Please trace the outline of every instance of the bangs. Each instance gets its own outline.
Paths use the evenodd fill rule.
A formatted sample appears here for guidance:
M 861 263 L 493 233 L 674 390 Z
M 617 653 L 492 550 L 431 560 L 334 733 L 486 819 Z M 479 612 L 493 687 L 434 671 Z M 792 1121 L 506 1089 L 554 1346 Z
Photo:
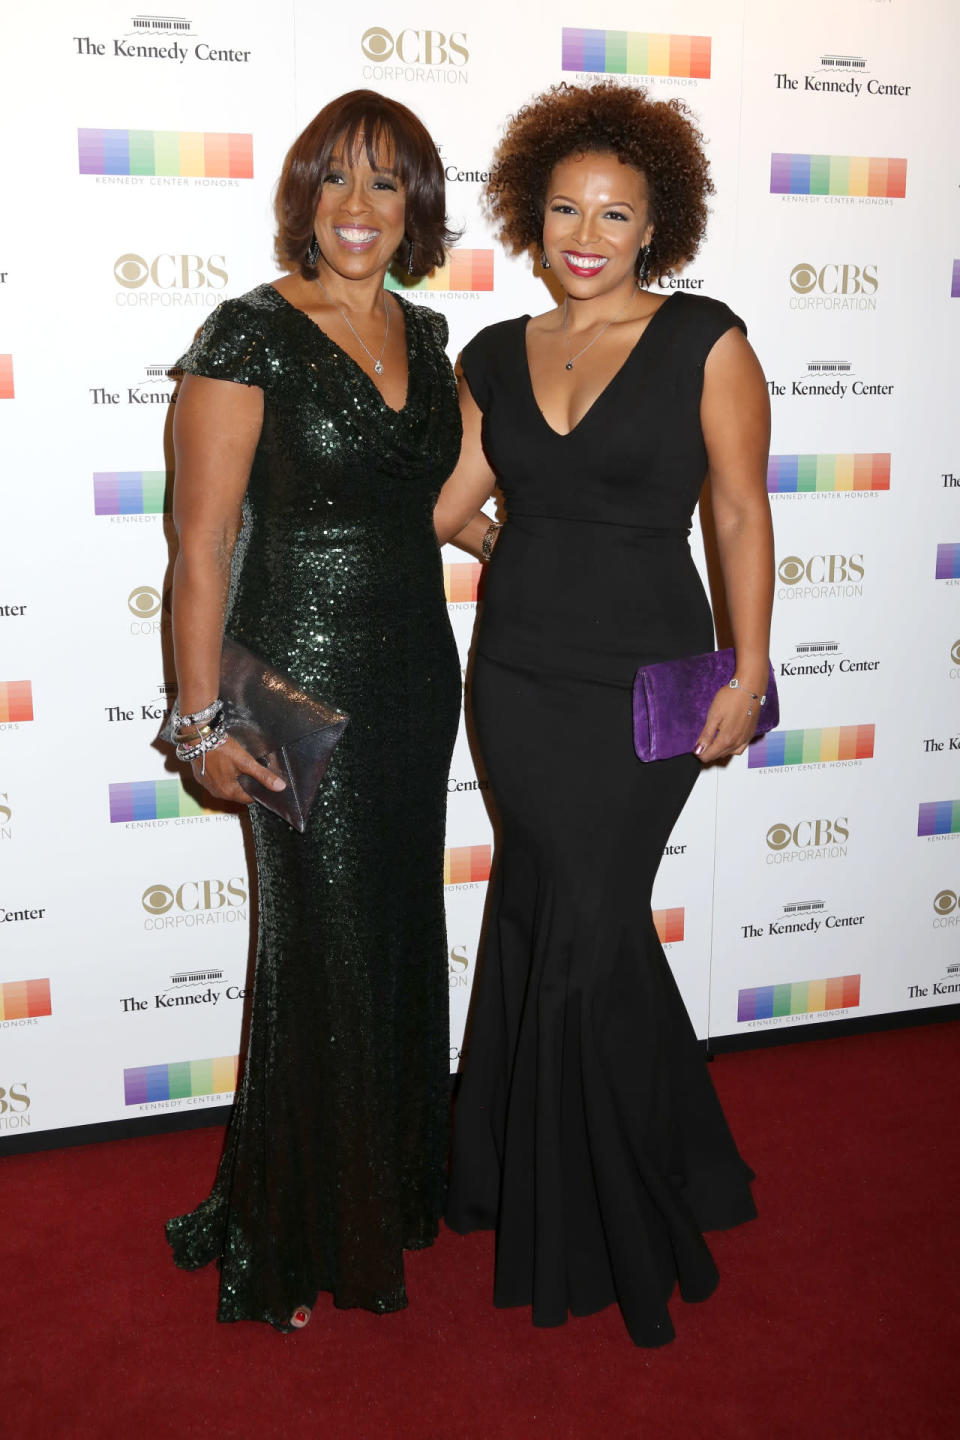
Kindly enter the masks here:
M 382 106 L 359 102 L 348 113 L 341 116 L 341 128 L 328 134 L 318 156 L 319 167 L 324 170 L 336 156 L 349 165 L 354 165 L 363 152 L 372 170 L 395 177 L 408 189 L 420 170 L 418 155 L 401 128 L 391 124 L 391 117 L 384 113 Z

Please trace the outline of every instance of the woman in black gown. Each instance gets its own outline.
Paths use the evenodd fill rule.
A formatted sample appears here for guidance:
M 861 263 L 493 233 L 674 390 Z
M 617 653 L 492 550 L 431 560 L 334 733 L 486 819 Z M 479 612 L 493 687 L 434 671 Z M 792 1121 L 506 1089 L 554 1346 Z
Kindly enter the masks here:
M 772 585 L 771 531 L 765 479 L 769 419 L 766 387 L 740 320 L 722 303 L 676 291 L 664 300 L 637 284 L 692 257 L 703 233 L 710 181 L 698 134 L 678 103 L 651 104 L 640 90 L 601 83 L 586 89 L 556 87 L 513 119 L 496 157 L 486 195 L 508 245 L 540 254 L 566 292 L 557 310 L 492 326 L 475 337 L 462 354 L 464 453 L 437 506 L 437 534 L 446 541 L 498 483 L 507 505 L 486 585 L 472 688 L 475 726 L 503 830 L 458 1108 L 447 1220 L 458 1231 L 497 1226 L 495 1303 L 533 1306 L 533 1323 L 551 1325 L 618 1301 L 634 1342 L 654 1347 L 674 1335 L 666 1303 L 677 1283 L 688 1301 L 707 1297 L 718 1277 L 702 1231 L 733 1226 L 754 1216 L 749 1172 L 732 1140 L 651 917 L 651 889 L 665 844 L 703 764 L 743 750 L 754 730 L 757 694 L 765 688 Z M 632 750 L 631 685 L 637 666 L 713 649 L 711 612 L 687 545 L 690 521 L 708 470 L 742 687 L 717 694 L 695 754 L 641 765 Z
M 403 1251 L 432 1243 L 443 1206 L 449 1111 L 448 989 L 442 877 L 446 777 L 458 722 L 461 671 L 447 616 L 432 510 L 459 451 L 460 422 L 443 318 L 385 292 L 384 273 L 395 259 L 416 276 L 443 262 L 446 233 L 443 168 L 427 131 L 405 107 L 364 90 L 334 100 L 305 130 L 289 153 L 278 192 L 278 259 L 292 273 L 219 307 L 181 363 L 187 372 L 177 404 L 175 514 L 180 544 L 174 579 L 174 627 L 181 713 L 192 714 L 216 696 L 224 620 L 231 635 L 350 716 L 303 836 L 261 806 L 251 806 L 259 891 L 259 929 L 249 1048 L 226 1145 L 212 1193 L 196 1210 L 167 1224 L 178 1265 L 221 1264 L 219 1319 L 264 1319 L 283 1331 L 304 1325 L 319 1290 L 331 1291 L 336 1304 L 387 1312 L 405 1306 Z M 247 803 L 237 773 L 274 781 L 234 739 L 192 763 L 197 777 L 215 796 Z

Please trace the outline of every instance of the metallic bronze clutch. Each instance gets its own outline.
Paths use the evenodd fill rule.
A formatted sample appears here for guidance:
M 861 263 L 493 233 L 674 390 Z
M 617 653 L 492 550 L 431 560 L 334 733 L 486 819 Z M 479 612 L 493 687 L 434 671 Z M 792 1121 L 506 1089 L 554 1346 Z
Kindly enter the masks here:
M 302 690 L 287 676 L 277 671 L 244 646 L 225 635 L 222 647 L 221 690 L 228 731 L 262 764 L 286 781 L 286 790 L 274 792 L 247 775 L 238 776 L 239 784 L 250 796 L 303 833 L 314 800 L 332 753 L 350 717 Z

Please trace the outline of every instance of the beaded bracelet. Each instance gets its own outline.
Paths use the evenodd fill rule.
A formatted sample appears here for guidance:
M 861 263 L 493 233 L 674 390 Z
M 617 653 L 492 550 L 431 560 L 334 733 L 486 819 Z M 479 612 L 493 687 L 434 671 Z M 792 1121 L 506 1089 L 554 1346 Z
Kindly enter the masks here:
M 186 715 L 180 715 L 177 701 L 174 704 L 171 721 L 172 726 L 176 731 L 188 726 L 198 726 L 213 720 L 223 710 L 223 700 L 218 696 L 214 701 L 202 709 L 192 714 Z
M 190 761 L 201 756 L 201 775 L 205 775 L 205 761 L 206 753 L 222 746 L 228 737 L 224 713 L 221 709 L 212 725 L 204 726 L 200 735 L 184 739 L 178 739 L 175 745 L 175 754 L 180 761 Z

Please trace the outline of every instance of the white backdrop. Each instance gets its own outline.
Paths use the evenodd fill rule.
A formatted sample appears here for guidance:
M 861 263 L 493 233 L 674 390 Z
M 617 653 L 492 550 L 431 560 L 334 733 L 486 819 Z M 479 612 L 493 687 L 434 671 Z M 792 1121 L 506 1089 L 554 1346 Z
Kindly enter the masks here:
M 303 0 L 191 0 L 184 15 L 138 14 L 111 0 L 43 0 L 4 14 L 0 96 L 7 142 L 0 157 L 0 424 L 0 1145 L 24 1133 L 225 1103 L 234 1084 L 251 912 L 243 835 L 236 818 L 201 811 L 154 740 L 171 693 L 168 629 L 171 365 L 214 305 L 273 275 L 271 195 L 288 143 L 326 100 L 365 84 L 400 98 L 424 118 L 446 160 L 451 216 L 466 228 L 459 255 L 412 298 L 448 315 L 453 356 L 482 325 L 551 303 L 528 262 L 504 255 L 478 212 L 479 187 L 505 115 L 546 84 L 604 71 L 690 104 L 704 128 L 717 188 L 707 247 L 688 272 L 664 282 L 723 298 L 745 318 L 772 390 L 774 424 L 770 480 L 779 572 L 773 643 L 785 732 L 719 774 L 705 774 L 676 828 L 656 884 L 657 921 L 699 1035 L 723 1036 L 952 1004 L 960 998 L 960 766 L 960 463 L 955 424 L 960 232 L 953 136 L 960 17 L 950 0 L 678 0 L 604 0 L 592 10 L 603 30 L 578 31 L 583 4 L 395 4 L 331 8 Z M 452 1064 L 459 1056 L 489 867 L 491 832 L 464 735 L 451 770 L 447 860 Z M 449 551 L 450 615 L 465 657 L 474 625 L 477 566 Z

